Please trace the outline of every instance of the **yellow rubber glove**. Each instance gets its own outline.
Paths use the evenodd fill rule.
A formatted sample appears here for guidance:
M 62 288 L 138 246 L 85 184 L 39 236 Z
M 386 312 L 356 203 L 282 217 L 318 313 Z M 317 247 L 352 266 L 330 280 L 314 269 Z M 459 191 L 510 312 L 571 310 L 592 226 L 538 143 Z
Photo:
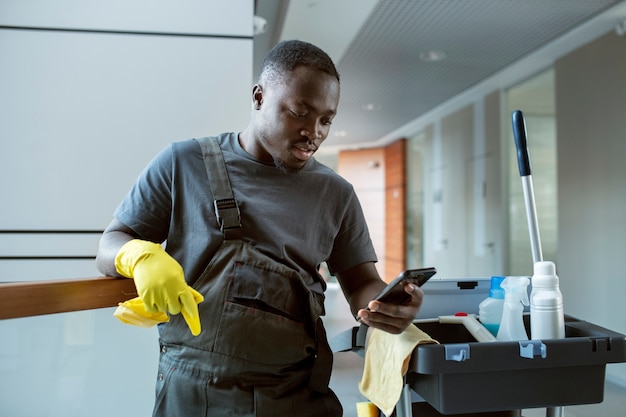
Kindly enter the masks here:
M 124 323 L 141 327 L 152 327 L 160 323 L 169 321 L 169 316 L 163 312 L 150 312 L 146 311 L 144 303 L 140 297 L 136 297 L 119 304 L 113 315 Z
M 120 275 L 134 279 L 138 294 L 145 306 L 146 312 L 167 312 L 171 314 L 182 314 L 192 334 L 197 337 L 201 330 L 197 304 L 203 301 L 203 296 L 185 282 L 183 269 L 179 263 L 163 250 L 162 245 L 139 239 L 133 239 L 122 246 L 115 257 L 115 268 Z

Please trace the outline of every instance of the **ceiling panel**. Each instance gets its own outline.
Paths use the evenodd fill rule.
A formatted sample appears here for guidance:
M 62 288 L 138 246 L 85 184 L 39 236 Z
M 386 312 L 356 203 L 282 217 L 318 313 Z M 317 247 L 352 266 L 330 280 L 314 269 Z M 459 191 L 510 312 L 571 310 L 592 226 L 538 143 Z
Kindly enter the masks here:
M 257 0 L 258 11 L 270 4 L 279 5 L 284 19 L 299 19 L 297 25 L 290 21 L 277 22 L 277 30 L 264 38 L 268 46 L 278 40 L 296 38 L 309 41 L 329 51 L 341 51 L 334 56 L 341 76 L 342 94 L 339 112 L 325 146 L 365 145 L 375 143 L 397 129 L 573 30 L 607 10 L 620 6 L 623 12 L 624 0 L 382 0 L 373 5 L 367 3 L 368 14 L 354 13 L 355 2 L 351 2 L 353 13 L 334 6 L 342 0 L 277 1 L 273 0 Z M 420 52 L 443 51 L 446 57 L 442 62 L 427 62 L 420 59 Z M 341 20 L 348 21 L 355 15 L 361 29 L 355 30 L 355 25 L 340 24 Z M 343 26 L 348 32 L 342 34 Z

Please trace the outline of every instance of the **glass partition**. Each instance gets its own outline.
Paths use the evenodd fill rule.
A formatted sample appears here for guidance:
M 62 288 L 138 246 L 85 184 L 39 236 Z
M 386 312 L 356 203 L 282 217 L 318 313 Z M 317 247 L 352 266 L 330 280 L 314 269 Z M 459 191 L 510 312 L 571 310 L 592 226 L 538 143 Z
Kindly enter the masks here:
M 423 155 L 425 151 L 426 141 L 429 131 L 427 132 L 421 132 L 416 136 L 407 141 L 407 165 L 406 163 L 407 177 L 406 181 L 407 193 L 406 202 L 407 206 L 406 215 L 406 232 L 407 268 L 416 268 L 424 266 L 424 185 L 423 180 L 424 174 Z
M 154 386 L 159 351 L 156 328 L 146 329 L 124 325 L 112 316 L 113 308 L 102 309 L 5 320 L 0 320 L 0 332 L 2 339 L 0 346 L 0 415 L 15 417 L 85 417 L 108 417 L 114 415 L 150 416 L 154 399 Z
M 149 416 L 152 412 L 159 351 L 157 328 L 146 329 L 123 324 L 112 316 L 114 307 L 0 320 L 0 417 L 72 417 Z M 100 276 L 92 259 L 65 259 L 93 251 L 96 239 L 92 235 L 84 245 L 71 245 L 75 237 L 64 234 L 52 242 L 44 254 L 41 242 L 47 240 L 39 235 L 17 237 L 4 234 L 0 240 L 0 283 L 16 282 L 20 284 L 53 280 L 68 281 Z M 94 284 L 93 297 L 103 296 Z M 58 298 L 58 290 L 49 295 Z M 21 240 L 26 240 L 25 244 L 16 244 Z M 34 255 L 48 254 L 43 258 Z M 34 292 L 31 302 L 37 298 Z
M 552 68 L 505 91 L 504 105 L 508 119 L 505 125 L 508 133 L 506 140 L 508 152 L 508 203 L 509 226 L 508 275 L 532 275 L 533 262 L 530 246 L 530 239 L 523 192 L 515 149 L 510 117 L 513 111 L 518 109 L 523 112 L 526 123 L 527 137 L 540 237 L 544 259 L 556 262 L 557 246 L 557 168 L 554 73 Z

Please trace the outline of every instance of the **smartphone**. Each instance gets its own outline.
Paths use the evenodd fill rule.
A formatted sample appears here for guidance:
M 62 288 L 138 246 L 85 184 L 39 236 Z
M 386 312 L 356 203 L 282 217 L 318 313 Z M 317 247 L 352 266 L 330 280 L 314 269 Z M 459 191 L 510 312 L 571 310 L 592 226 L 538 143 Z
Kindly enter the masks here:
M 426 282 L 437 272 L 433 266 L 428 268 L 412 269 L 403 271 L 380 292 L 374 299 L 375 300 L 387 303 L 402 304 L 410 299 L 410 295 L 405 292 L 404 287 L 406 283 L 411 283 L 421 287 Z

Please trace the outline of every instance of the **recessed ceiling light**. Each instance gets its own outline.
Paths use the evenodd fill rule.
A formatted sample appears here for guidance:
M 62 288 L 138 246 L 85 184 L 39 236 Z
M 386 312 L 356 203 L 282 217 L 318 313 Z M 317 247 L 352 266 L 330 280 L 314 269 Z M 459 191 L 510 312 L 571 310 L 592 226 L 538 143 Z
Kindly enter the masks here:
M 374 103 L 368 103 L 361 105 L 362 109 L 369 111 L 379 111 L 381 108 L 381 106 Z
M 429 50 L 423 52 L 419 54 L 419 58 L 421 61 L 428 62 L 437 62 L 445 60 L 447 56 L 445 52 L 441 50 Z

